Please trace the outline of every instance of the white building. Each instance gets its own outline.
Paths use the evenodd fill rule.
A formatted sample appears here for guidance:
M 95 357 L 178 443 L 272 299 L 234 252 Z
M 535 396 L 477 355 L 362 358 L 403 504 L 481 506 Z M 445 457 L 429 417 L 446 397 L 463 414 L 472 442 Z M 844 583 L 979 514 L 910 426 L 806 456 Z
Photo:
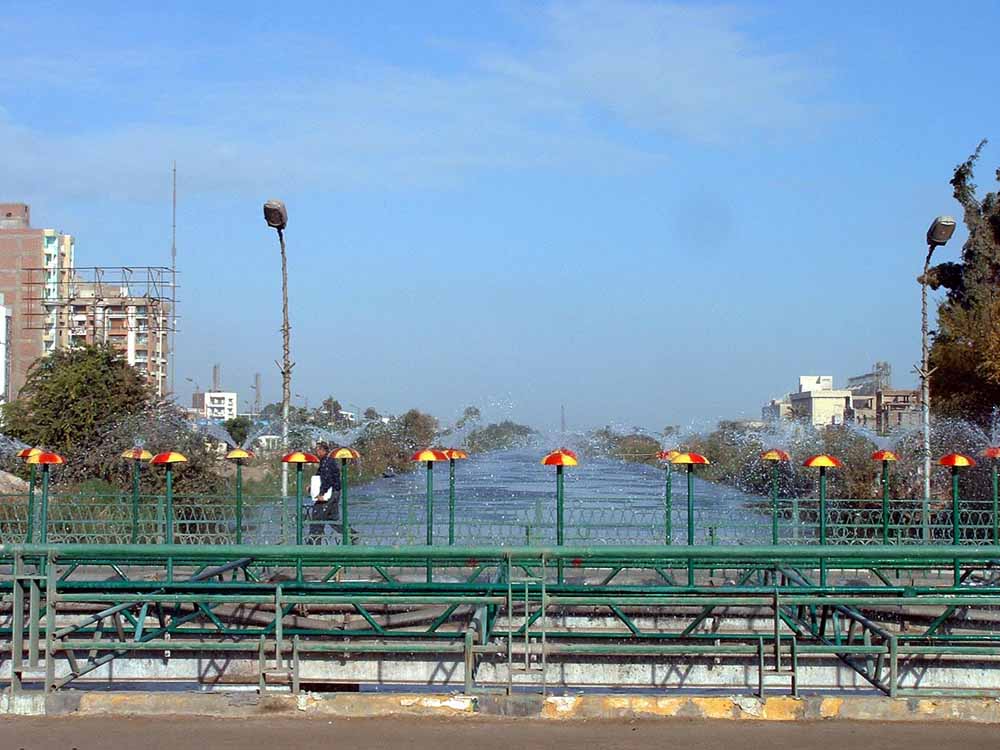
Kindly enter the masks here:
M 796 419 L 808 422 L 816 427 L 844 424 L 848 415 L 852 413 L 852 391 L 845 389 L 833 389 L 833 376 L 825 375 L 804 375 L 798 377 L 798 391 L 790 394 L 782 399 L 773 399 L 762 408 L 762 417 L 767 421 L 774 421 L 785 418 Z
M 238 409 L 238 396 L 237 392 L 208 391 L 206 392 L 195 392 L 192 396 L 192 406 L 199 416 L 216 421 L 225 421 L 236 417 Z
M 7 403 L 10 399 L 11 369 L 12 349 L 9 345 L 11 338 L 11 330 L 12 320 L 10 307 L 4 304 L 4 296 L 0 292 L 0 403 Z

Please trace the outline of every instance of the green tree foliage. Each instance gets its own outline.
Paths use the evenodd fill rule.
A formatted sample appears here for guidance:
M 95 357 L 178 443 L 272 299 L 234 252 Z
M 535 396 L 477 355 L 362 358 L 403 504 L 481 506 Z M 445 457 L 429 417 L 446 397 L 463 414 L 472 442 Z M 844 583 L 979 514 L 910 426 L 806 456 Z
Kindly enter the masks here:
M 57 352 L 38 361 L 33 367 L 18 400 L 4 407 L 5 431 L 27 443 L 58 451 L 68 460 L 57 475 L 60 482 L 69 483 L 97 479 L 118 487 L 129 487 L 131 464 L 121 458 L 121 452 L 138 444 L 144 445 L 152 452 L 176 450 L 185 454 L 190 461 L 178 467 L 175 476 L 178 493 L 213 492 L 222 485 L 216 472 L 218 458 L 210 452 L 205 437 L 194 431 L 175 405 L 153 400 L 144 379 L 110 346 L 92 345 Z M 143 492 L 154 492 L 162 489 L 164 473 L 146 467 L 143 473 Z
M 110 422 L 139 412 L 151 397 L 150 390 L 138 372 L 108 345 L 90 345 L 66 350 L 60 350 L 35 362 L 17 400 L 4 406 L 5 430 L 28 444 L 40 446 L 68 455 L 87 448 L 101 428 Z
M 253 428 L 253 424 L 249 418 L 245 416 L 238 416 L 224 422 L 223 427 L 238 445 L 242 445 L 246 440 Z
M 411 409 L 399 418 L 393 419 L 388 425 L 378 421 L 368 422 L 354 445 L 362 457 L 360 469 L 362 481 L 379 476 L 386 470 L 390 468 L 397 472 L 410 471 L 413 467 L 410 457 L 417 450 L 432 445 L 437 437 L 438 423 L 435 418 L 416 409 Z
M 372 421 L 378 420 L 381 418 L 379 412 L 373 407 L 369 407 L 365 409 L 363 416 L 365 420 Z
M 473 430 L 466 438 L 466 447 L 470 452 L 477 453 L 526 447 L 532 445 L 537 435 L 535 431 L 529 427 L 506 420 L 499 423 L 490 424 L 485 427 Z
M 627 434 L 621 434 L 608 427 L 590 433 L 586 446 L 585 454 L 592 457 L 596 456 L 619 459 L 630 462 L 652 464 L 657 464 L 657 454 L 661 449 L 659 440 L 636 430 Z
M 471 422 L 478 421 L 481 417 L 480 410 L 476 407 L 470 406 L 465 408 L 462 416 L 456 423 L 456 428 L 461 429 Z
M 949 291 L 938 312 L 939 321 L 931 352 L 933 407 L 937 413 L 971 419 L 985 425 L 990 420 L 993 409 L 1000 403 L 1000 193 L 990 192 L 980 199 L 974 181 L 974 168 L 985 144 L 985 139 L 967 160 L 956 167 L 951 183 L 954 196 L 963 208 L 963 220 L 969 235 L 962 249 L 961 263 L 942 263 L 929 270 L 927 281 L 933 289 L 943 287 Z M 1000 181 L 1000 169 L 995 174 Z

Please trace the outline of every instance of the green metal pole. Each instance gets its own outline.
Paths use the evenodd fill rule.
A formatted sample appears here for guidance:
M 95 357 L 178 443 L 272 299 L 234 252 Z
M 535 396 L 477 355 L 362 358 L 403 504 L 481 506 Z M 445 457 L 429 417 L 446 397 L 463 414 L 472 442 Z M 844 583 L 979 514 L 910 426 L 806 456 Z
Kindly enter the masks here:
M 665 545 L 672 545 L 672 464 L 668 462 L 665 469 L 665 505 L 664 509 L 665 517 Z
M 453 546 L 455 542 L 455 466 L 456 462 L 455 459 L 449 459 L 449 546 Z
M 348 460 L 342 457 L 341 462 L 341 499 L 342 545 L 348 545 L 351 543 L 349 529 L 348 502 Z
M 172 473 L 171 464 L 166 464 L 166 483 L 165 496 L 166 506 L 165 510 L 166 514 L 166 544 L 174 544 L 174 523 L 173 500 Z
M 138 541 L 139 511 L 140 481 L 141 459 L 133 459 L 132 476 L 132 520 L 131 543 L 135 545 Z
M 426 477 L 427 494 L 426 499 L 426 543 L 428 547 L 433 546 L 433 461 L 427 461 L 426 464 L 427 473 Z M 432 582 L 432 561 L 428 559 L 426 566 L 426 579 L 428 583 Z
M 34 541 L 33 536 L 34 528 L 35 506 L 36 465 L 31 464 L 30 469 L 28 503 L 27 534 L 27 543 L 31 543 Z
M 779 479 L 778 466 L 778 461 L 772 462 L 771 478 L 772 510 L 772 544 L 776 546 L 779 542 L 779 521 L 778 498 L 779 490 L 778 483 Z
M 826 545 L 827 528 L 826 517 L 826 467 L 820 466 L 820 480 L 819 489 L 820 499 L 819 503 L 820 523 L 820 545 Z M 825 587 L 827 583 L 827 578 L 826 559 L 820 558 L 820 586 Z
M 826 467 L 822 466 L 819 469 L 820 473 L 819 486 L 819 512 L 820 516 L 819 521 L 820 545 L 826 545 L 827 535 L 826 504 Z
M 41 544 L 46 544 L 47 540 L 48 506 L 49 482 L 49 466 L 46 464 L 42 464 L 42 486 L 40 536 L 40 540 Z
M 296 544 L 300 546 L 303 544 L 303 528 L 304 524 L 303 503 L 303 463 L 296 463 Z
M 243 496 L 242 469 L 243 459 L 236 459 L 236 544 L 242 544 L 243 540 Z
M 998 514 L 1000 503 L 1000 483 L 998 483 L 998 471 L 996 461 L 994 459 L 992 470 L 992 508 L 993 530 L 993 544 L 1000 544 L 1000 514 Z
M 887 460 L 882 460 L 882 474 L 881 478 L 882 486 L 882 544 L 889 544 L 889 463 Z
M 693 464 L 687 464 L 687 530 L 688 546 L 694 545 L 694 493 L 693 470 Z M 688 586 L 694 586 L 695 581 L 694 560 L 688 560 Z
M 556 478 L 557 484 L 556 491 L 557 509 L 556 520 L 557 546 L 564 546 L 564 467 L 558 464 Z M 557 567 L 558 584 L 562 584 L 564 580 L 564 567 L 563 562 L 560 558 Z
M 692 546 L 695 542 L 694 517 L 694 494 L 693 471 L 693 465 L 688 463 L 687 470 L 687 544 Z
M 957 466 L 953 466 L 951 470 L 952 476 L 952 490 L 953 512 L 953 544 L 958 545 L 961 539 L 959 499 L 959 472 Z

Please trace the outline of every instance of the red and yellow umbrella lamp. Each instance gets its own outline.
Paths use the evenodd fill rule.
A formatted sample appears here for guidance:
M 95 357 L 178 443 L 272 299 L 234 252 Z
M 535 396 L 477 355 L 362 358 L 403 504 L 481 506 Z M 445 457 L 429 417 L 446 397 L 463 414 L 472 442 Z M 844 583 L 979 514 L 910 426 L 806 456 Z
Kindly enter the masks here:
M 120 457 L 131 462 L 132 486 L 132 520 L 131 543 L 136 544 L 138 540 L 140 491 L 141 469 L 143 463 L 149 461 L 152 457 L 152 453 L 141 446 L 138 446 L 125 450 Z
M 772 513 L 772 544 L 776 546 L 779 542 L 779 464 L 790 462 L 790 455 L 782 449 L 772 448 L 761 453 L 760 459 L 771 465 L 771 491 Z
M 341 460 L 341 499 L 342 545 L 351 545 L 351 532 L 349 524 L 348 505 L 348 487 L 349 483 L 348 468 L 348 462 L 360 459 L 359 451 L 349 447 L 341 447 L 332 452 L 333 459 Z
M 960 504 L 959 493 L 959 472 L 961 468 L 973 467 L 977 464 L 974 459 L 966 455 L 958 453 L 951 453 L 940 458 L 938 462 L 941 466 L 949 467 L 951 471 L 952 499 L 952 507 L 953 544 L 958 545 L 961 541 Z
M 897 454 L 890 450 L 877 450 L 871 454 L 872 461 L 881 461 L 882 510 L 881 508 L 882 522 L 882 544 L 889 544 L 890 514 L 890 496 L 889 469 L 890 463 L 899 461 Z
M 314 454 L 302 451 L 294 451 L 282 457 L 282 463 L 296 465 L 296 545 L 303 545 L 304 510 L 303 505 L 303 468 L 305 464 L 319 464 L 319 458 Z
M 30 544 L 33 540 L 35 509 L 36 464 L 29 464 L 29 481 L 28 504 L 28 513 L 26 535 L 26 542 Z M 25 447 L 19 451 L 16 455 L 27 463 L 29 458 L 42 452 L 38 447 Z
M 820 544 L 825 545 L 827 540 L 826 471 L 830 468 L 841 468 L 844 464 L 837 458 L 828 454 L 820 454 L 809 457 L 802 465 L 808 468 L 819 468 L 819 530 Z
M 158 453 L 149 461 L 152 466 L 165 466 L 165 505 L 166 521 L 165 544 L 174 544 L 173 484 L 173 464 L 186 462 L 187 458 L 181 453 L 174 451 Z M 168 560 L 168 566 L 172 574 L 172 566 Z
M 243 522 L 243 489 L 242 470 L 244 462 L 253 457 L 253 453 L 241 447 L 235 447 L 226 454 L 225 459 L 234 462 L 236 469 L 235 483 L 236 509 L 235 535 L 237 544 L 242 544 L 243 538 L 242 534 Z
M 65 462 L 62 456 L 54 452 L 41 451 L 27 456 L 27 464 L 41 466 L 42 480 L 41 512 L 40 527 L 40 543 L 44 545 L 47 541 L 48 506 L 49 484 L 49 472 L 51 466 L 64 464 Z

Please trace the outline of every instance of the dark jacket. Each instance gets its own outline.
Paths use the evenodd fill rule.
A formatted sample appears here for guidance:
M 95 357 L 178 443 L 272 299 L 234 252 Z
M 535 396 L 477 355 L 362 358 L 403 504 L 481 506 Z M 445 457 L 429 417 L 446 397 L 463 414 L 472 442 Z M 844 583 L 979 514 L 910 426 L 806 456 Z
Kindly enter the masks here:
M 327 456 L 321 459 L 318 469 L 318 473 L 321 479 L 321 483 L 319 491 L 319 498 L 322 499 L 326 492 L 332 489 L 333 493 L 330 500 L 335 500 L 341 488 L 341 480 L 340 469 L 338 461 L 328 454 Z

